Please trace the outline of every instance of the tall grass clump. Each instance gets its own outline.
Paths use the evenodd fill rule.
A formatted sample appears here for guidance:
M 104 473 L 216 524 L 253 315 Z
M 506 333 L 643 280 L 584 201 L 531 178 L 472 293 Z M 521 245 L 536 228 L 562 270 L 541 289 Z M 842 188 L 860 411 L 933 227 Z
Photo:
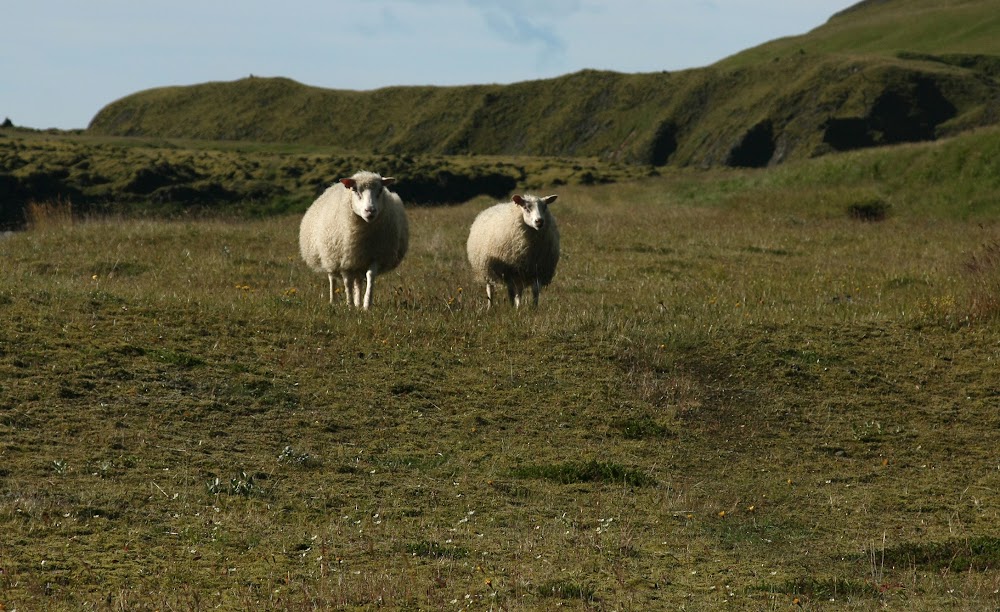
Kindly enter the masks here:
M 1000 240 L 993 240 L 984 245 L 975 253 L 970 256 L 964 266 L 964 273 L 968 280 L 969 292 L 969 318 L 977 320 L 995 319 L 1000 313 Z
M 24 210 L 26 225 L 28 229 L 38 231 L 68 226 L 74 223 L 73 205 L 69 198 L 58 197 L 54 199 L 40 201 L 32 200 L 27 203 Z

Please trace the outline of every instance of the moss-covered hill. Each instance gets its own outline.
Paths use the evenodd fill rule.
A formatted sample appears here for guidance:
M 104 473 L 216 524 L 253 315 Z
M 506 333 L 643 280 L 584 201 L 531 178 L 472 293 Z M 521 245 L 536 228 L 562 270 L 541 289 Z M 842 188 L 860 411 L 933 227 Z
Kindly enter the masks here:
M 109 104 L 96 115 L 88 129 L 90 134 L 282 142 L 335 146 L 350 151 L 380 154 L 467 154 L 599 157 L 612 161 L 657 165 L 762 167 L 791 159 L 884 144 L 928 140 L 1000 121 L 1000 0 L 932 2 L 928 0 L 866 0 L 836 15 L 806 35 L 782 39 L 742 52 L 707 68 L 671 73 L 625 74 L 587 70 L 558 78 L 510 84 L 451 87 L 393 87 L 365 92 L 319 89 L 281 78 L 257 78 L 146 90 Z
M 82 216 L 115 214 L 142 215 L 208 214 L 261 215 L 304 211 L 314 198 L 339 177 L 348 176 L 360 169 L 372 169 L 399 179 L 394 188 L 410 206 L 462 203 L 478 196 L 505 198 L 515 190 L 557 189 L 566 184 L 600 184 L 655 174 L 657 169 L 591 159 L 543 157 L 500 158 L 485 156 L 382 155 L 371 153 L 356 154 L 329 147 L 238 142 L 167 140 L 151 138 L 109 138 L 84 134 L 52 133 L 0 127 L 0 230 L 23 227 L 28 220 L 25 211 L 32 202 L 71 204 L 74 213 Z

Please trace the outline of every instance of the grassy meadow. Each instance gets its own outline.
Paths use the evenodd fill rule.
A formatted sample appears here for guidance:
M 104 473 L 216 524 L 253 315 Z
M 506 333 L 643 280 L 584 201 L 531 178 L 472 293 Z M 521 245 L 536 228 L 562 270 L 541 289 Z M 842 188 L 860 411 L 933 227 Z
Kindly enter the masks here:
M 488 199 L 445 208 L 410 208 L 411 251 L 399 270 L 378 278 L 371 313 L 326 303 L 326 278 L 307 269 L 297 256 L 297 214 L 255 219 L 75 219 L 36 202 L 30 228 L 0 241 L 0 610 L 363 609 L 492 610 L 809 609 L 980 610 L 1000 607 L 1000 380 L 1000 237 L 995 130 L 949 142 L 828 157 L 765 171 L 680 172 L 608 185 L 564 185 L 553 208 L 563 235 L 563 259 L 538 308 L 486 310 L 483 288 L 471 285 L 463 248 L 468 225 Z

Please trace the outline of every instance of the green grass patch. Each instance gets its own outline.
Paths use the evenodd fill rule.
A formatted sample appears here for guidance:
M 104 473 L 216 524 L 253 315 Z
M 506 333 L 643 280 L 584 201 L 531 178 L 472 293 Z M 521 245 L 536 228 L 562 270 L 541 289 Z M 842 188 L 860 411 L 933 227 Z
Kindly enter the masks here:
M 639 487 L 655 486 L 655 480 L 649 476 L 636 470 L 627 468 L 615 463 L 592 460 L 585 462 L 575 462 L 547 465 L 528 465 L 516 468 L 512 472 L 512 477 L 527 479 L 543 479 L 562 484 L 587 483 L 622 484 Z
M 554 598 L 566 600 L 579 600 L 586 602 L 594 603 L 596 594 L 594 589 L 584 584 L 568 580 L 551 580 L 538 585 L 534 588 L 534 592 L 539 596 L 545 598 Z
M 756 589 L 770 593 L 781 593 L 791 596 L 802 596 L 819 601 L 834 601 L 879 598 L 882 592 L 874 585 L 865 581 L 839 578 L 797 578 L 775 585 L 761 585 Z
M 414 556 L 421 557 L 439 559 L 448 559 L 455 560 L 467 558 L 469 555 L 469 551 L 463 547 L 455 546 L 443 545 L 437 542 L 422 541 L 415 543 L 407 544 L 405 548 L 406 552 Z
M 614 421 L 613 426 L 627 439 L 635 440 L 652 439 L 667 439 L 676 437 L 676 433 L 666 426 L 659 423 L 653 419 L 648 417 L 642 417 L 638 418 L 631 418 Z
M 168 349 L 155 350 L 152 354 L 156 359 L 164 363 L 184 368 L 191 368 L 204 365 L 204 360 L 198 357 L 182 351 L 176 351 Z
M 1000 567 L 1000 538 L 989 536 L 978 536 L 963 540 L 950 540 L 938 542 L 910 542 L 888 548 L 882 553 L 877 553 L 877 560 L 881 563 L 899 568 L 916 568 L 922 570 L 941 572 L 960 572 L 993 570 Z

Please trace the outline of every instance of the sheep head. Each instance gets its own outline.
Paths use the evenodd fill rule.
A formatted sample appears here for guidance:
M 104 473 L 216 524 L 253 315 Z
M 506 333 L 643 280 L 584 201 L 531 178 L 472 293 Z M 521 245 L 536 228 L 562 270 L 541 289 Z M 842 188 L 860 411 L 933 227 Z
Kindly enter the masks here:
M 522 217 L 525 224 L 533 229 L 540 230 L 544 228 L 549 219 L 548 210 L 548 206 L 557 199 L 557 195 L 551 195 L 544 197 L 539 197 L 531 195 L 514 195 L 512 199 L 513 203 L 521 208 Z
M 383 177 L 373 172 L 360 172 L 351 177 L 339 179 L 341 183 L 351 192 L 351 202 L 354 213 L 363 220 L 370 223 L 377 218 L 380 212 L 381 196 L 384 188 L 394 182 L 394 177 Z

